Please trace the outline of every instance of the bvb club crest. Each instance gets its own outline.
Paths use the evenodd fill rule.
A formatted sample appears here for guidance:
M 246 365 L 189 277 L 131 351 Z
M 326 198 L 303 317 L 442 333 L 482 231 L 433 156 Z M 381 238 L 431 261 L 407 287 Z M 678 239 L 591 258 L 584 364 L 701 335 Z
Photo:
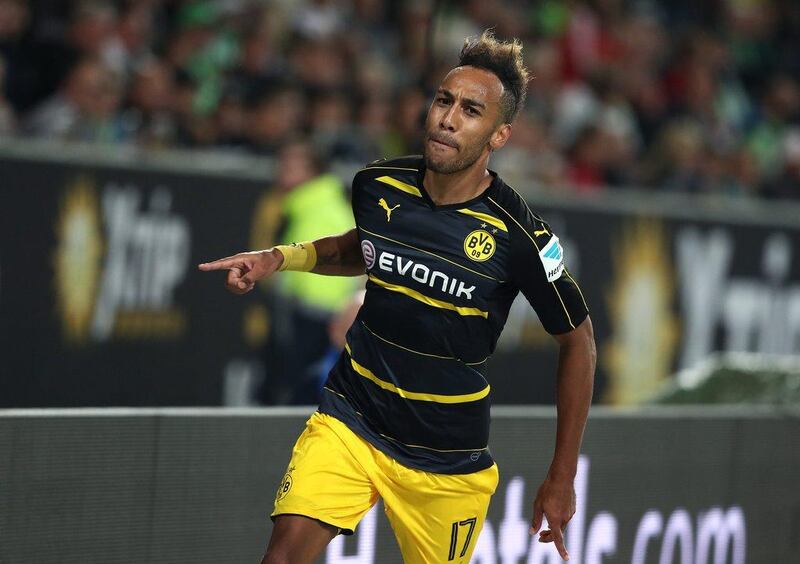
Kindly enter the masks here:
M 293 483 L 292 477 L 290 473 L 286 473 L 284 477 L 281 482 L 276 495 L 276 500 L 279 501 L 283 499 L 288 493 L 292 487 Z
M 494 237 L 485 230 L 480 229 L 471 232 L 464 240 L 464 251 L 468 258 L 474 261 L 483 262 L 492 257 L 495 251 L 496 245 Z

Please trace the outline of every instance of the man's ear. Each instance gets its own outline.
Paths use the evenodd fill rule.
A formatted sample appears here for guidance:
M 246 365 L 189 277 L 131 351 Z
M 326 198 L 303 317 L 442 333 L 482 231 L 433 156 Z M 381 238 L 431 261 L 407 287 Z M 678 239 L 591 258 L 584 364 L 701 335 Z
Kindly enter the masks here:
M 510 137 L 512 128 L 511 124 L 505 123 L 500 126 L 494 131 L 489 140 L 490 149 L 494 151 L 498 150 L 504 146 Z

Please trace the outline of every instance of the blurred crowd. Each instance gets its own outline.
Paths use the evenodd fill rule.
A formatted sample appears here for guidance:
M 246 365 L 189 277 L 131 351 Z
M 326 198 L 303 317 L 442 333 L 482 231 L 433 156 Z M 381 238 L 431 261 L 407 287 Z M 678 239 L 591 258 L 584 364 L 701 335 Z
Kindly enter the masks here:
M 511 143 L 493 157 L 492 165 L 511 183 L 529 190 L 571 189 L 582 193 L 633 185 L 668 191 L 800 199 L 800 3 L 795 0 L 583 0 L 130 0 L 42 1 L 0 0 L 0 137 L 17 136 L 161 147 L 208 148 L 276 157 L 286 143 L 306 139 L 331 159 L 361 164 L 382 156 L 419 152 L 421 123 L 435 85 L 454 63 L 464 38 L 492 26 L 499 37 L 521 37 L 532 79 L 526 108 L 515 125 Z

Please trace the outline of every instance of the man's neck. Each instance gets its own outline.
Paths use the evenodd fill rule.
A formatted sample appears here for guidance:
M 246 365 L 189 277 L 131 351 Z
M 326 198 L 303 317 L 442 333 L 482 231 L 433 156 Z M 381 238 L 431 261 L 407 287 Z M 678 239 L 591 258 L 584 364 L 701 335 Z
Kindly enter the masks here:
M 436 205 L 446 205 L 470 201 L 478 196 L 490 186 L 492 178 L 486 167 L 488 160 L 488 158 L 480 158 L 469 167 L 458 172 L 447 174 L 438 173 L 426 168 L 423 183 L 426 191 Z

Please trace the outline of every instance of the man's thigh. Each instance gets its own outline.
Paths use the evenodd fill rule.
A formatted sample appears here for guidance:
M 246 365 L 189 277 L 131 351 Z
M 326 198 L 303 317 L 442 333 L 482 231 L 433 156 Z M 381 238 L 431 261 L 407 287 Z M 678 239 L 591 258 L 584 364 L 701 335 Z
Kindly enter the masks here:
M 365 462 L 357 459 L 359 443 L 349 444 L 348 435 L 337 434 L 331 427 L 330 416 L 315 413 L 311 417 L 294 447 L 290 463 L 276 493 L 275 506 L 272 517 L 280 515 L 302 515 L 335 527 L 345 534 L 351 534 L 360 520 L 377 500 L 377 491 L 364 468 Z
M 338 534 L 339 529 L 308 517 L 297 515 L 277 515 L 267 549 L 261 564 L 283 563 L 287 562 L 309 564 L 315 561 L 334 537 Z
M 434 564 L 443 563 L 468 564 L 485 519 L 491 496 L 495 491 L 498 480 L 497 465 L 473 474 L 461 475 L 434 474 L 404 468 L 397 474 L 387 473 L 387 482 L 380 484 L 379 490 L 385 504 L 385 511 L 395 533 L 406 564 Z

